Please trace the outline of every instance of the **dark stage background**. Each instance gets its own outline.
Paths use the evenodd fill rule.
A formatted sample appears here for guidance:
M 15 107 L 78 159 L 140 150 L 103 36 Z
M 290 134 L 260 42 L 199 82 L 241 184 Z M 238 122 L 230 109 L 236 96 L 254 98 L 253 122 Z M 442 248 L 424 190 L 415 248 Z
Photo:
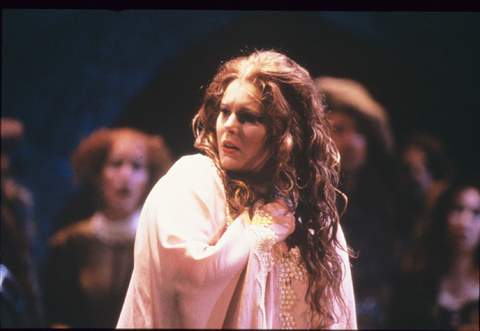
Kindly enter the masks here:
M 397 141 L 401 141 L 408 133 L 419 130 L 430 132 L 442 139 L 455 162 L 458 172 L 473 173 L 479 170 L 480 68 L 480 14 L 475 12 L 336 12 L 151 10 L 91 10 L 3 9 L 2 14 L 2 116 L 18 118 L 25 124 L 26 134 L 23 147 L 14 154 L 14 169 L 18 179 L 34 193 L 38 228 L 37 258 L 41 261 L 44 257 L 46 241 L 54 231 L 86 213 L 88 208 L 78 204 L 70 209 L 70 203 L 78 192 L 72 184 L 72 172 L 68 162 L 69 155 L 82 138 L 101 126 L 131 126 L 164 136 L 176 157 L 195 152 L 190 121 L 200 104 L 203 91 L 221 62 L 254 49 L 274 49 L 283 52 L 308 69 L 313 76 L 328 75 L 353 78 L 366 85 L 376 99 L 389 110 Z

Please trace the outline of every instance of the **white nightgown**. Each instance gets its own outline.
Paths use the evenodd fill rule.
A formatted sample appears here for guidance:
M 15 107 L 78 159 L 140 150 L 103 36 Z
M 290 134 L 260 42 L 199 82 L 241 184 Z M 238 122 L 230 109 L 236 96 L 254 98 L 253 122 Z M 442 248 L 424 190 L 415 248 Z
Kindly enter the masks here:
M 227 216 L 226 199 L 224 189 L 215 167 L 208 157 L 198 154 L 181 158 L 156 185 L 149 195 L 142 210 L 136 237 L 134 253 L 134 269 L 117 328 L 241 328 L 245 329 L 276 328 L 309 328 L 308 306 L 305 302 L 307 283 L 305 272 L 299 260 L 299 252 L 295 248 L 284 254 L 278 244 L 273 246 L 275 235 L 268 225 L 268 217 L 254 217 L 252 221 L 243 213 L 226 228 Z M 342 286 L 349 313 L 338 321 L 332 328 L 356 328 L 356 321 L 353 290 L 348 255 L 340 249 L 345 275 Z M 345 240 L 340 228 L 339 235 L 340 242 L 345 246 Z

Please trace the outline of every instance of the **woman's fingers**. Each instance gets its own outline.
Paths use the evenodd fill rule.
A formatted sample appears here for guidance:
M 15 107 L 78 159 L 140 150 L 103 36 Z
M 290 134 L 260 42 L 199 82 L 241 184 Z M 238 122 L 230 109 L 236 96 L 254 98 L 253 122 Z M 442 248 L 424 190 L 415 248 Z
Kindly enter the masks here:
M 277 237 L 276 243 L 284 241 L 295 229 L 295 219 L 289 207 L 285 203 L 282 199 L 277 199 L 274 201 L 269 203 L 259 208 L 269 214 L 272 218 L 272 223 L 270 227 L 275 233 Z

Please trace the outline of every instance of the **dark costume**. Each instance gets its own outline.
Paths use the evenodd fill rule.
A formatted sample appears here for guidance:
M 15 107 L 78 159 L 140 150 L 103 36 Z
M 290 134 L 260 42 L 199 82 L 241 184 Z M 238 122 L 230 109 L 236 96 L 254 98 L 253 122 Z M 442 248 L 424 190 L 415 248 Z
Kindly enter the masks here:
M 128 219 L 112 221 L 107 219 L 103 214 L 98 212 L 88 219 L 69 226 L 59 231 L 50 241 L 50 248 L 51 252 L 47 272 L 47 311 L 49 325 L 59 323 L 73 327 L 90 328 L 115 328 L 125 296 L 133 267 L 133 250 L 135 234 L 139 215 L 138 211 Z
M 439 300 L 439 284 L 438 275 L 428 274 L 422 274 L 420 272 L 405 277 L 398 285 L 392 306 L 392 314 L 389 328 L 393 329 L 440 330 L 456 330 L 459 326 L 463 324 L 478 323 L 479 303 L 478 299 L 466 302 L 457 309 L 454 310 L 444 307 Z

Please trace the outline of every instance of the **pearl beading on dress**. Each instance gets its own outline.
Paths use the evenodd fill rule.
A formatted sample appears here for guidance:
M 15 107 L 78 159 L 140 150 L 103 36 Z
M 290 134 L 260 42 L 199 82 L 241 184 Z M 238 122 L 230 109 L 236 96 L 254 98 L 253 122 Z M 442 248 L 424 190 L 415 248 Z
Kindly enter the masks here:
M 269 226 L 272 222 L 273 218 L 265 212 L 258 209 L 264 202 L 259 201 L 252 207 L 256 210 L 252 221 L 249 220 L 248 213 L 244 213 L 248 221 L 251 222 L 251 229 L 256 235 L 256 244 L 254 252 L 259 261 L 260 266 L 259 273 L 256 278 L 260 285 L 261 291 L 260 301 L 258 305 L 262 313 L 263 320 L 262 325 L 263 329 L 267 329 L 265 307 L 265 288 L 267 276 L 276 261 L 279 272 L 277 282 L 277 286 L 281 294 L 281 299 L 278 308 L 278 314 L 282 329 L 291 329 L 295 327 L 295 322 L 289 311 L 298 299 L 296 293 L 291 287 L 291 283 L 292 279 L 302 282 L 306 281 L 306 277 L 307 273 L 300 254 L 298 247 L 293 248 L 288 252 L 283 252 L 279 245 L 274 246 L 277 238 L 276 234 Z M 234 221 L 227 202 L 226 207 L 226 217 L 225 228 L 228 228 Z M 221 177 L 217 168 L 217 174 L 219 178 Z M 224 189 L 223 182 L 220 180 Z
M 278 308 L 279 319 L 280 319 L 282 329 L 290 329 L 295 328 L 295 322 L 289 310 L 291 310 L 299 299 L 295 292 L 291 286 L 293 280 L 301 282 L 305 282 L 307 279 L 307 273 L 299 251 L 298 247 L 292 248 L 287 252 L 283 252 L 280 246 L 276 245 L 273 250 L 274 255 L 273 258 L 278 269 L 278 273 L 277 286 L 281 294 L 281 299 Z
M 263 316 L 262 328 L 266 330 L 265 295 L 265 288 L 267 276 L 274 264 L 278 267 L 277 286 L 281 295 L 280 302 L 277 311 L 282 329 L 294 329 L 296 324 L 290 312 L 300 298 L 297 295 L 291 286 L 293 280 L 300 282 L 307 282 L 307 272 L 298 247 L 293 248 L 286 252 L 282 251 L 281 245 L 275 245 L 275 241 L 277 237 L 274 231 L 269 227 L 273 222 L 273 218 L 267 213 L 261 210 L 257 209 L 252 220 L 247 220 L 252 223 L 250 228 L 256 235 L 256 244 L 254 254 L 258 259 L 260 267 L 259 272 L 256 278 L 259 283 L 261 291 L 259 306 Z M 227 227 L 233 220 L 229 222 L 228 218 L 230 218 L 228 213 L 226 225 Z
M 255 212 L 250 228 L 256 236 L 256 245 L 254 251 L 255 256 L 259 259 L 259 272 L 256 278 L 259 283 L 261 291 L 260 298 L 259 307 L 262 313 L 262 328 L 267 329 L 265 306 L 265 288 L 267 276 L 272 268 L 274 262 L 271 251 L 277 237 L 275 233 L 269 226 L 272 222 L 273 218 L 265 212 L 257 209 Z

